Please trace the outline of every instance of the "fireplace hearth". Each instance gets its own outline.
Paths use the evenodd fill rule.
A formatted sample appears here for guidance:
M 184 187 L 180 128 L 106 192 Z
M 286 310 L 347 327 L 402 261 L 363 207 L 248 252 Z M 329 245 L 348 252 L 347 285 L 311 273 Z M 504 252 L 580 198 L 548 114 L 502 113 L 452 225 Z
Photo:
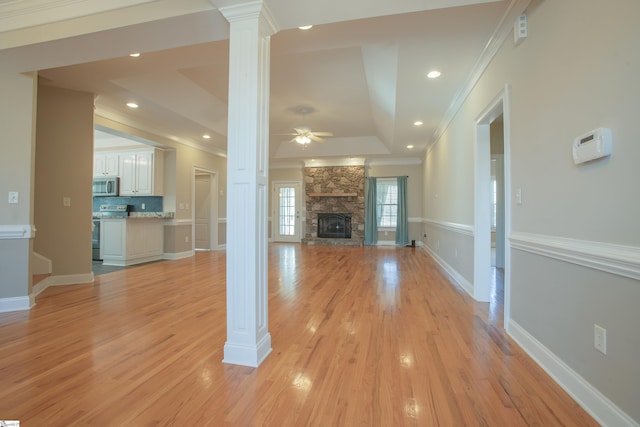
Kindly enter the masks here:
M 351 214 L 343 213 L 318 213 L 318 222 L 317 237 L 322 238 L 338 238 L 351 239 Z

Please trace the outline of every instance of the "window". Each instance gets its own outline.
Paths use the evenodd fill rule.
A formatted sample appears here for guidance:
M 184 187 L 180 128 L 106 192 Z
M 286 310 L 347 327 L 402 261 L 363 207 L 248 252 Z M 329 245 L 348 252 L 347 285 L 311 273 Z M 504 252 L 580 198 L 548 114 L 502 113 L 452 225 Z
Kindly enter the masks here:
M 295 197 L 295 188 L 281 187 L 279 195 L 279 227 L 280 229 L 279 234 L 283 236 L 291 236 L 295 235 L 296 206 Z
M 377 195 L 376 205 L 377 211 L 377 226 L 381 228 L 395 228 L 397 224 L 398 186 L 397 188 L 397 178 L 378 178 L 376 187 Z
M 496 226 L 497 216 L 497 190 L 496 167 L 497 164 L 496 159 L 491 159 L 491 229 L 495 230 Z

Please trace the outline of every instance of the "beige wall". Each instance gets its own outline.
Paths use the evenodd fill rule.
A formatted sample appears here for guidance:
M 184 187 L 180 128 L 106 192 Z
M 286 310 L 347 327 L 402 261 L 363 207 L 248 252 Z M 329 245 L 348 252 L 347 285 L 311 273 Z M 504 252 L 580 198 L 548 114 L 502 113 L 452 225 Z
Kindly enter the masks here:
M 90 274 L 92 270 L 91 253 L 93 150 L 93 94 L 50 87 L 40 85 L 38 92 L 35 182 L 35 223 L 38 230 L 34 242 L 34 250 L 52 261 L 52 276 L 60 276 L 78 274 Z M 70 198 L 70 207 L 63 206 L 63 198 Z
M 35 116 L 37 101 L 37 78 L 35 74 L 0 75 L 0 226 L 27 225 L 33 224 L 33 206 L 32 201 L 34 181 L 33 168 L 35 153 Z M 31 278 L 29 270 L 29 258 L 32 243 L 31 239 L 0 239 L 0 310 L 4 299 L 19 298 L 21 302 L 28 304 L 28 296 L 31 290 Z M 8 194 L 11 190 L 19 192 L 19 204 L 8 204 Z
M 218 184 L 218 246 L 226 244 L 226 158 L 221 156 L 197 149 L 151 133 L 97 116 L 95 120 L 98 125 L 127 134 L 136 136 L 162 145 L 165 149 L 165 176 L 164 185 L 165 193 L 163 198 L 164 210 L 175 212 L 175 221 L 167 223 L 164 227 L 174 227 L 174 230 L 166 230 L 165 235 L 173 236 L 174 245 L 165 245 L 165 253 L 182 253 L 185 246 L 191 247 L 192 241 L 191 227 L 183 227 L 184 223 L 192 220 L 193 210 L 193 184 L 194 168 L 199 168 L 217 173 Z M 183 244 L 186 236 L 189 240 L 188 245 Z
M 425 218 L 473 228 L 474 214 L 474 121 L 508 83 L 510 90 L 511 232 L 540 237 L 550 242 L 562 237 L 574 239 L 606 253 L 606 244 L 626 245 L 637 252 L 640 245 L 637 221 L 640 216 L 640 198 L 636 197 L 640 173 L 636 163 L 640 156 L 639 134 L 640 88 L 637 79 L 640 74 L 640 29 L 636 21 L 640 13 L 640 3 L 636 1 L 587 2 L 568 0 L 562 2 L 534 1 L 527 12 L 530 36 L 516 47 L 509 36 L 442 137 L 425 156 Z M 528 351 L 549 352 L 636 421 L 640 423 L 639 388 L 640 335 L 636 325 L 640 324 L 640 287 L 637 280 L 569 262 L 550 255 L 542 256 L 525 249 L 511 249 L 511 331 L 523 329 Z M 597 127 L 610 127 L 613 133 L 613 154 L 608 158 L 579 166 L 573 164 L 570 147 L 574 138 Z M 430 247 L 451 265 L 457 263 L 456 272 L 469 278 L 468 272 L 473 270 L 473 238 L 458 243 L 466 256 L 462 261 L 440 250 L 456 236 L 462 240 L 466 233 L 449 232 L 441 228 L 444 236 L 439 249 L 429 240 Z M 594 324 L 606 327 L 610 338 L 606 357 L 594 349 Z M 515 204 L 514 191 L 522 188 L 522 204 Z

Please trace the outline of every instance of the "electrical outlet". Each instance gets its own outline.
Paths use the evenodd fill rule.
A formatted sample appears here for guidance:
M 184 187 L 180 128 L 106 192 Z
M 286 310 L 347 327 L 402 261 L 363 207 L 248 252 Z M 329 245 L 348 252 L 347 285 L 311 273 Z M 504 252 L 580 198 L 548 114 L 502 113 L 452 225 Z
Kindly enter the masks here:
M 70 207 L 71 205 L 71 198 L 69 197 L 63 197 L 63 206 L 66 207 Z
M 12 191 L 8 193 L 8 203 L 11 204 L 18 204 L 19 200 L 19 193 L 17 192 Z
M 146 209 L 146 204 L 144 203 L 141 204 L 141 209 L 144 210 Z
M 607 345 L 606 336 L 606 329 L 594 323 L 594 346 L 597 350 L 606 355 L 607 350 L 606 349 Z

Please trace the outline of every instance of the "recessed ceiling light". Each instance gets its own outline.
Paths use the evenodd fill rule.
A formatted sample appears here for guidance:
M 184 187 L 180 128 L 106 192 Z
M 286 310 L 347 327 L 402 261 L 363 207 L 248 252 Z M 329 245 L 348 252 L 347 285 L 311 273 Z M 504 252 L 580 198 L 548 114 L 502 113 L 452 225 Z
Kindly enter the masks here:
M 134 109 L 139 107 L 137 103 L 133 102 L 129 102 L 126 104 L 129 108 L 133 108 Z
M 419 121 L 415 121 L 414 124 L 414 126 L 422 126 L 423 124 L 423 122 L 418 120 Z
M 314 26 L 312 25 L 307 25 L 298 27 L 300 30 L 308 30 L 312 28 Z
M 409 149 L 413 149 L 414 147 L 414 145 L 407 145 L 406 148 Z
M 137 53 L 132 53 L 128 56 L 132 57 L 136 57 L 136 58 L 140 56 L 142 54 L 135 52 Z
M 441 72 L 436 70 L 432 70 L 434 71 L 430 71 L 427 75 L 427 77 L 431 79 L 439 77 L 441 74 Z
M 205 139 L 209 139 L 212 137 L 208 134 L 204 134 L 202 137 Z

